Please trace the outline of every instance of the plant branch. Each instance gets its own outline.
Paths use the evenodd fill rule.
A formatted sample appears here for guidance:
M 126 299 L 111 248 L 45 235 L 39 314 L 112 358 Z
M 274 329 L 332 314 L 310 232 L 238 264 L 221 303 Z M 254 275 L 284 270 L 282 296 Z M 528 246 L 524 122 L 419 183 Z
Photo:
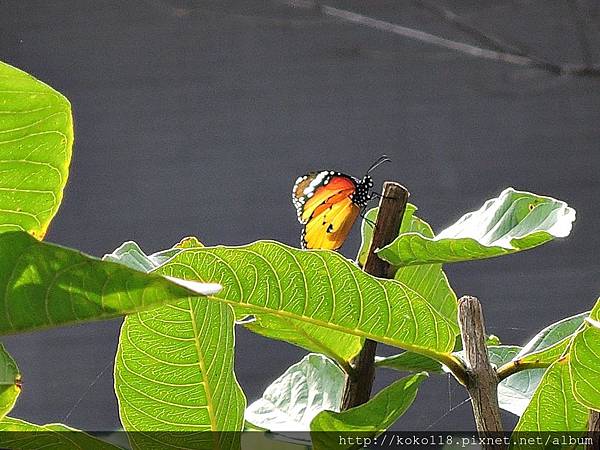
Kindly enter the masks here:
M 477 26 L 467 19 L 440 5 L 438 3 L 427 0 L 412 0 L 420 7 L 436 15 L 452 25 L 459 30 L 477 39 L 484 45 L 489 47 L 493 50 L 505 53 L 512 53 L 516 55 L 528 57 L 541 64 L 552 65 L 552 63 L 548 61 L 533 55 L 530 51 L 514 43 L 509 43 L 504 39 L 496 35 L 483 31 Z
M 485 330 L 482 310 L 480 302 L 474 297 L 464 296 L 459 301 L 458 317 L 466 360 L 468 367 L 467 371 L 468 377 L 466 387 L 471 398 L 474 416 L 478 432 L 485 436 L 497 434 L 503 432 L 497 393 L 498 378 L 495 371 L 490 363 L 485 342 Z M 505 448 L 505 446 L 483 444 L 483 449 L 494 449 Z
M 375 251 L 390 243 L 397 236 L 407 204 L 409 193 L 404 187 L 397 183 L 385 182 L 379 205 L 379 210 L 368 255 L 363 270 L 371 275 L 382 278 L 389 278 L 393 276 L 390 264 L 382 260 L 376 255 Z M 374 380 L 375 366 L 374 362 L 377 343 L 366 338 L 363 348 L 351 363 L 354 370 L 348 374 L 342 404 L 342 411 L 369 401 Z
M 539 69 L 554 75 L 563 75 L 595 77 L 600 77 L 600 65 L 561 65 L 539 59 L 529 54 L 520 54 L 509 51 L 492 50 L 448 39 L 429 33 L 395 24 L 356 13 L 320 4 L 310 0 L 283 0 L 292 7 L 311 8 L 318 9 L 323 15 L 328 16 L 347 22 L 356 24 L 378 30 L 393 33 L 404 37 L 458 52 L 474 57 Z
M 551 364 L 537 361 L 522 362 L 519 360 L 515 360 L 504 364 L 497 371 L 497 376 L 499 381 L 502 381 L 512 375 L 519 372 L 526 370 L 540 368 L 548 368 Z

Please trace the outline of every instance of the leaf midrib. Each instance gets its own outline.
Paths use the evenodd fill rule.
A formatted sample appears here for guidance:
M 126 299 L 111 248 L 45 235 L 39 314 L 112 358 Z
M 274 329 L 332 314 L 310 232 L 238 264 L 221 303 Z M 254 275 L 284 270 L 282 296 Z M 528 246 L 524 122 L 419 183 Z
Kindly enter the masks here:
M 248 308 L 258 310 L 270 314 L 283 317 L 289 319 L 302 321 L 327 328 L 361 337 L 365 337 L 393 346 L 434 358 L 439 361 L 443 361 L 452 353 L 448 352 L 440 352 L 408 344 L 404 344 L 400 345 L 396 340 L 369 333 L 353 328 L 349 328 L 337 325 L 333 323 L 323 321 L 307 316 L 301 316 L 282 310 L 276 310 L 249 303 L 235 301 L 210 295 L 205 297 L 212 301 L 222 302 L 235 307 L 241 305 Z
M 211 388 L 209 382 L 206 371 L 206 367 L 204 363 L 204 354 L 202 350 L 198 339 L 199 333 L 191 299 L 188 297 L 188 305 L 194 337 L 194 342 L 197 353 L 199 366 L 202 377 L 204 381 L 204 390 L 206 394 L 207 402 L 207 408 L 212 431 L 218 431 L 218 426 L 216 422 L 216 419 L 213 408 L 214 408 Z M 216 449 L 220 449 L 220 444 L 218 438 L 213 433 L 213 441 Z

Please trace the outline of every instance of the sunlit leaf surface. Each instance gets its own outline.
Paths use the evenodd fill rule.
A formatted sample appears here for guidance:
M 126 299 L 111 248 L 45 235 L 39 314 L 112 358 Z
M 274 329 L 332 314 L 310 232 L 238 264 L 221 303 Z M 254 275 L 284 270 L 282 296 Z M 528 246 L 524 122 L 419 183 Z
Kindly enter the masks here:
M 15 362 L 2 345 L 0 343 L 0 420 L 13 408 L 21 390 L 21 376 Z
M 392 264 L 398 266 L 465 261 L 494 257 L 532 248 L 556 238 L 569 236 L 576 212 L 561 201 L 510 188 L 505 190 L 496 198 L 487 201 L 479 210 L 466 214 L 455 223 L 432 238 L 416 232 L 402 234 L 389 245 L 379 251 L 378 255 Z
M 197 280 L 219 283 L 224 287 L 223 291 L 209 298 L 237 307 L 242 306 L 257 314 L 266 313 L 368 338 L 431 356 L 447 353 L 452 350 L 458 330 L 457 321 L 443 316 L 421 295 L 400 281 L 377 279 L 363 272 L 352 263 L 335 252 L 327 251 L 303 251 L 274 242 L 261 241 L 247 246 L 188 249 L 175 256 L 168 264 L 191 267 Z
M 522 363 L 528 363 L 533 362 L 550 364 L 560 358 L 567 348 L 574 334 L 584 322 L 585 318 L 589 316 L 588 312 L 569 317 L 548 326 L 538 333 L 522 350 L 514 359 Z
M 309 431 L 311 422 L 318 413 L 325 410 L 339 411 L 344 389 L 345 375 L 339 367 L 325 356 L 318 354 L 309 354 L 300 361 L 287 369 L 285 373 L 268 386 L 261 398 L 249 405 L 245 414 L 246 420 L 255 425 L 267 430 L 284 432 Z
M 335 432 L 351 432 L 353 436 L 368 437 L 373 438 L 380 435 L 397 420 L 410 407 L 414 400 L 421 382 L 427 378 L 427 373 L 420 373 L 396 381 L 379 392 L 366 403 L 342 412 L 328 411 L 323 411 L 314 418 L 310 426 L 313 445 L 316 450 L 357 448 L 354 446 L 340 444 L 339 434 Z
M 117 450 L 119 447 L 95 438 L 83 432 L 61 424 L 36 425 L 19 419 L 6 417 L 0 421 L 0 446 L 4 448 L 16 449 L 71 450 Z
M 30 233 L 40 239 L 44 237 L 45 233 L 61 202 L 68 175 L 73 139 L 71 108 L 68 100 L 59 93 L 26 73 L 0 61 L 0 173 L 0 231 L 22 230 Z
M 569 372 L 568 359 L 563 359 L 554 363 L 547 369 L 538 386 L 529 404 L 520 419 L 514 432 L 544 432 L 548 431 L 559 432 L 563 431 L 574 435 L 578 432 L 586 431 L 588 414 L 587 410 L 575 400 L 572 390 L 572 380 Z M 532 446 L 521 446 L 517 445 L 513 448 L 544 448 L 544 445 Z M 553 448 L 560 448 L 558 445 Z
M 188 288 L 180 287 L 159 275 L 142 273 L 112 262 L 103 261 L 70 249 L 38 241 L 25 232 L 7 232 L 0 234 L 0 322 L 0 334 L 7 334 L 91 320 L 107 319 L 151 308 L 186 298 L 191 294 L 214 294 L 221 287 L 213 284 L 197 284 Z
M 177 303 L 127 317 L 121 331 L 115 366 L 115 390 L 118 398 L 121 420 L 135 449 L 185 448 L 194 449 L 234 449 L 239 447 L 240 434 L 231 431 L 242 431 L 245 398 L 236 380 L 233 369 L 234 345 L 234 313 L 229 305 L 189 298 Z M 197 280 L 193 267 L 155 260 L 150 267 L 159 266 L 157 273 L 183 280 Z M 146 267 L 150 261 L 137 246 L 129 243 L 127 251 L 115 251 L 110 258 L 135 267 Z
M 570 348 L 570 369 L 573 382 L 573 389 L 576 399 L 581 403 L 591 409 L 600 411 L 600 301 L 599 299 L 589 316 L 585 321 L 583 327 L 574 338 Z

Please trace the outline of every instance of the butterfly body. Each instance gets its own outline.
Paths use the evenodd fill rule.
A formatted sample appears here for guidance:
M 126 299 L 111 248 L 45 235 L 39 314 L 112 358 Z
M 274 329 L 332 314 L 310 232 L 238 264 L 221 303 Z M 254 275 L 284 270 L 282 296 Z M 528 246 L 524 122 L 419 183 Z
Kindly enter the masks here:
M 361 180 L 339 172 L 329 171 L 322 171 L 318 172 L 311 172 L 297 179 L 292 191 L 292 199 L 298 215 L 298 219 L 304 226 L 301 239 L 302 247 L 310 249 L 316 248 L 336 250 L 341 247 L 349 233 L 354 222 L 370 199 L 373 180 L 368 174 Z

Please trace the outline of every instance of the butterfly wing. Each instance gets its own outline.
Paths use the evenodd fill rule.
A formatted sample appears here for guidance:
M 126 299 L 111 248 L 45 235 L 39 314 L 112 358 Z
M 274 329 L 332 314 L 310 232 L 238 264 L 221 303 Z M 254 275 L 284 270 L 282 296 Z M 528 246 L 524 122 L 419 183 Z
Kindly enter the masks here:
M 298 179 L 294 187 L 292 197 L 297 210 L 299 221 L 305 225 L 302 235 L 302 247 L 312 249 L 316 248 L 336 250 L 341 247 L 360 212 L 360 208 L 352 201 L 351 196 L 356 190 L 357 182 L 354 178 L 338 173 L 327 171 L 310 173 Z

